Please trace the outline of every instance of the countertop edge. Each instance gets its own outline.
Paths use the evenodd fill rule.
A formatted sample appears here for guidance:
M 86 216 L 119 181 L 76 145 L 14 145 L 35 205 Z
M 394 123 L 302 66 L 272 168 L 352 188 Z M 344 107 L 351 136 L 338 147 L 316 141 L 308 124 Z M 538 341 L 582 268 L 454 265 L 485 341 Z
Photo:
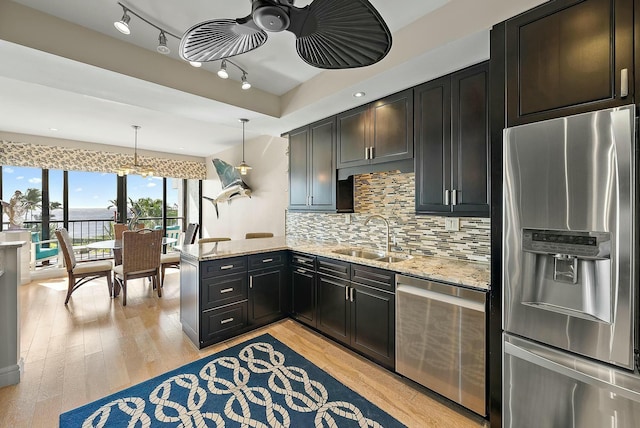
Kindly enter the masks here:
M 490 263 L 485 263 L 424 256 L 414 256 L 410 259 L 399 262 L 390 263 L 333 253 L 336 249 L 349 247 L 349 245 L 312 242 L 292 242 L 283 237 L 231 241 L 201 245 L 195 244 L 176 248 L 191 260 L 206 261 L 278 251 L 291 251 L 329 258 L 362 265 L 384 269 L 405 275 L 486 291 L 490 290 Z M 452 275 L 452 270 L 458 274 Z

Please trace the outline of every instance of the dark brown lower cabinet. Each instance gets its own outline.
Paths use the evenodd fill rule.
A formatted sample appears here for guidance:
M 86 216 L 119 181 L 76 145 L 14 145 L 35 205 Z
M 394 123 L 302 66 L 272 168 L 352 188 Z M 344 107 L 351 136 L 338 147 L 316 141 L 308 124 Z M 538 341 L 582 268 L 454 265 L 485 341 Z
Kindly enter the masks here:
M 375 361 L 391 370 L 395 370 L 395 294 L 366 286 L 352 283 L 352 288 L 354 292 L 353 301 L 351 305 L 351 333 L 350 346 Z
M 316 327 L 316 286 L 315 257 L 303 255 L 293 254 L 291 264 L 291 316 L 295 319 L 312 327 Z
M 395 274 L 385 270 L 341 262 L 350 267 L 351 280 L 318 273 L 317 282 L 318 301 L 317 306 L 317 328 L 327 335 L 359 352 L 374 361 L 392 370 L 395 370 L 395 295 L 392 291 Z M 366 285 L 356 282 L 359 278 L 370 285 Z M 322 265 L 322 259 L 318 258 L 319 270 Z
M 285 268 L 283 265 L 249 272 L 249 324 L 253 326 L 265 325 L 285 316 L 285 309 L 286 303 L 285 301 L 286 291 Z
M 334 278 L 320 274 L 317 279 L 318 295 L 318 303 L 317 307 L 318 321 L 317 328 L 334 339 L 348 345 L 350 344 L 350 313 L 351 305 L 349 299 L 350 281 L 339 278 Z
M 287 251 L 280 251 L 254 255 L 204 261 L 199 261 L 183 254 L 181 260 L 180 284 L 181 289 L 180 310 L 180 318 L 184 332 L 200 349 L 285 317 L 289 311 L 289 297 L 287 275 Z

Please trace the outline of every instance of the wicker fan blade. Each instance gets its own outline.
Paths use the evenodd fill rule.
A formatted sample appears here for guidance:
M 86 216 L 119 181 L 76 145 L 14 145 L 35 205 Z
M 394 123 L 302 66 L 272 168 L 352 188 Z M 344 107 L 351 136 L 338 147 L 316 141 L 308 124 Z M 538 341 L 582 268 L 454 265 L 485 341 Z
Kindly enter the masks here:
M 264 44 L 267 39 L 267 34 L 262 30 L 256 27 L 251 16 L 237 20 L 229 19 L 219 19 L 202 22 L 188 29 L 182 37 L 180 45 L 180 54 L 184 60 L 202 62 L 219 60 L 248 52 Z
M 299 9 L 294 7 L 290 9 L 291 24 L 288 30 L 297 35 L 296 48 L 299 55 L 304 61 L 315 67 L 327 69 L 341 69 L 361 67 L 371 65 L 383 59 L 390 50 L 392 37 L 387 25 L 374 7 L 366 0 L 314 0 L 309 6 Z

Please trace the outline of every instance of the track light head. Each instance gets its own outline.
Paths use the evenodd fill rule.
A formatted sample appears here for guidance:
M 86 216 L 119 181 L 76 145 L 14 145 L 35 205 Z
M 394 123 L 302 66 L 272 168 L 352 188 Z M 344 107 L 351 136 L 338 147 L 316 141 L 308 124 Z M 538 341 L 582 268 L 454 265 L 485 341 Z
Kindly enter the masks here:
M 170 53 L 170 50 L 167 45 L 167 40 L 164 31 L 161 31 L 159 35 L 159 43 L 157 49 L 158 52 L 165 55 Z
M 241 77 L 242 82 L 242 86 L 240 87 L 244 90 L 247 90 L 251 88 L 251 84 L 247 81 L 246 73 L 243 72 L 242 79 Z
M 123 7 L 123 15 L 120 21 L 118 21 L 114 22 L 114 27 L 120 32 L 126 35 L 130 35 L 130 30 L 128 25 L 130 21 L 130 16 L 128 15 L 128 11 L 127 9 Z
M 227 79 L 229 76 L 229 75 L 226 69 L 227 65 L 226 64 L 226 60 L 223 60 L 221 64 L 221 68 L 220 69 L 217 73 L 219 77 L 223 79 Z

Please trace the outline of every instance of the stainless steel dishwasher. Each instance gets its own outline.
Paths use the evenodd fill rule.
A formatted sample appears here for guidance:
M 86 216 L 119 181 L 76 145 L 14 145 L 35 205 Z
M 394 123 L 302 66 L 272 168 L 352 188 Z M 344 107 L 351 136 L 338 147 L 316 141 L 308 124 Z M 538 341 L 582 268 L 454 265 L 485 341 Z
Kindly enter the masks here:
M 486 416 L 485 351 L 485 339 L 486 323 L 485 318 L 486 296 L 485 292 L 400 275 L 396 275 L 396 371 L 405 376 L 483 416 Z

